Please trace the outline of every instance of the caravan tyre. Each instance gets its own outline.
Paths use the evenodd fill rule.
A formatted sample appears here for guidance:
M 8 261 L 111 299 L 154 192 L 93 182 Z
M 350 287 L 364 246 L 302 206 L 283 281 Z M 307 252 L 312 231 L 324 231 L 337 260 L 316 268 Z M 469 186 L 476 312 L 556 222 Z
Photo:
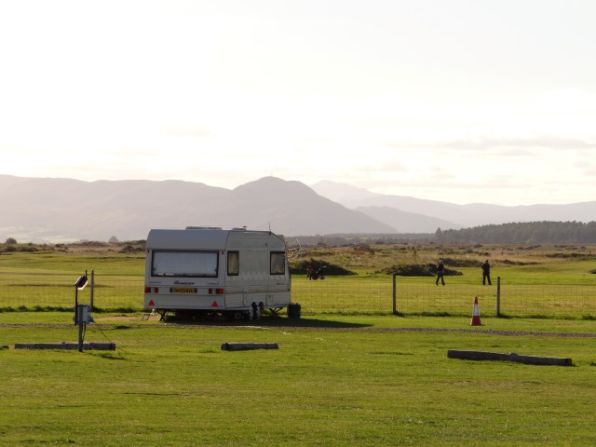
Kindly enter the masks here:
M 240 321 L 244 319 L 245 319 L 245 313 L 241 311 L 233 311 L 228 314 L 230 320 L 235 321 Z

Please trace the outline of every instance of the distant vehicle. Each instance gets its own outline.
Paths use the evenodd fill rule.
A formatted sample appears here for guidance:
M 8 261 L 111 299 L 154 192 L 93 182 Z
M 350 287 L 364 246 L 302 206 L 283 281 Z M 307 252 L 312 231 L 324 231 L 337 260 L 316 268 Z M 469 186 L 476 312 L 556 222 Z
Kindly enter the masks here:
M 163 317 L 169 310 L 183 316 L 219 314 L 238 320 L 248 318 L 257 319 L 265 308 L 277 312 L 291 303 L 291 280 L 288 265 L 286 244 L 283 237 L 268 231 L 250 231 L 243 228 L 228 230 L 211 227 L 188 227 L 183 230 L 161 229 L 151 229 L 147 239 L 146 250 L 144 306 L 146 310 L 155 310 Z

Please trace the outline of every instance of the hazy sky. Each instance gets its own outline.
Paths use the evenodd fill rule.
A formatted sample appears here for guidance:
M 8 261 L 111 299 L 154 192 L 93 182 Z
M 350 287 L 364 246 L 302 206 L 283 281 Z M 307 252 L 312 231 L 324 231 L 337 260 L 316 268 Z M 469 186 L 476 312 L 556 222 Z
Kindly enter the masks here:
M 192 1 L 13 1 L 0 2 L 0 173 L 23 176 L 68 177 L 83 179 L 181 179 L 229 188 L 268 175 L 311 183 L 324 179 L 353 184 L 379 192 L 466 203 L 480 201 L 505 204 L 556 203 L 596 200 L 596 2 L 571 0 L 459 1 L 240 0 Z

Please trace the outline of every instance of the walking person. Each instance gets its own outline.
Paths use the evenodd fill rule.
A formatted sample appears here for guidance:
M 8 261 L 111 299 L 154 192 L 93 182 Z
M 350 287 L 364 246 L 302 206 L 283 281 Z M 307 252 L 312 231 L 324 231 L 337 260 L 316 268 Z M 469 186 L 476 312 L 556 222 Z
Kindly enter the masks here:
M 444 287 L 445 284 L 444 277 L 445 269 L 443 260 L 439 260 L 439 262 L 437 266 L 437 274 L 436 283 L 435 283 L 438 287 L 439 279 Z
M 488 285 L 492 285 L 490 275 L 490 265 L 488 260 L 487 260 L 481 265 L 482 269 L 483 277 L 482 281 L 483 285 L 486 285 L 487 280 L 488 281 Z

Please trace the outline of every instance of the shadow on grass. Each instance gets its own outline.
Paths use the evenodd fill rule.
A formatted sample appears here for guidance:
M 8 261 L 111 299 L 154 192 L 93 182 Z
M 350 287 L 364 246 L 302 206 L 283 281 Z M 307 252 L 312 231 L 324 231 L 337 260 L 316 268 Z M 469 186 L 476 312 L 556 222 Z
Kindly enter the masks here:
M 98 357 L 109 360 L 115 360 L 122 361 L 126 360 L 124 357 L 119 354 L 105 353 L 98 353 L 100 354 L 95 354 L 96 357 Z
M 267 316 L 258 322 L 260 326 L 265 326 L 264 320 L 270 321 L 269 325 L 274 326 L 319 327 L 366 327 L 371 325 L 329 321 L 304 318 L 300 320 L 290 320 L 283 316 L 273 317 Z M 403 318 L 412 317 L 467 317 L 471 315 L 458 312 L 432 312 L 428 311 L 416 312 L 388 312 L 322 312 L 321 315 L 332 315 L 340 318 L 344 316 L 385 316 L 392 315 Z M 489 316 L 504 319 L 516 319 L 575 320 L 596 321 L 596 314 L 570 315 L 544 314 L 521 314 L 517 315 L 503 313 Z M 25 306 L 21 305 L 16 307 L 10 306 L 0 306 L 0 313 L 25 312 L 58 312 L 73 313 L 73 306 Z M 120 314 L 139 314 L 143 312 L 141 308 L 127 307 L 120 307 L 102 308 L 94 307 L 93 312 L 97 314 L 115 313 Z M 218 321 L 211 319 L 193 320 L 184 321 L 183 324 L 204 323 L 219 323 L 226 322 L 226 320 Z M 228 323 L 228 325 L 246 325 L 246 321 Z M 167 323 L 183 322 L 168 317 Z M 308 321 L 321 323 L 319 324 L 303 324 Z
M 0 313 L 21 312 L 66 312 L 70 313 L 74 311 L 74 306 L 24 306 L 22 305 L 17 307 L 9 306 L 0 307 Z M 93 313 L 125 313 L 123 314 L 138 313 L 142 311 L 135 308 L 127 307 L 101 308 L 93 307 Z
M 169 324 L 208 326 L 233 327 L 245 327 L 249 326 L 262 327 L 279 327 L 333 329 L 349 329 L 371 327 L 371 324 L 349 322 L 311 318 L 291 319 L 284 317 L 279 317 L 265 316 L 258 320 L 230 321 L 224 318 L 184 319 L 172 317 L 168 317 L 163 321 Z

